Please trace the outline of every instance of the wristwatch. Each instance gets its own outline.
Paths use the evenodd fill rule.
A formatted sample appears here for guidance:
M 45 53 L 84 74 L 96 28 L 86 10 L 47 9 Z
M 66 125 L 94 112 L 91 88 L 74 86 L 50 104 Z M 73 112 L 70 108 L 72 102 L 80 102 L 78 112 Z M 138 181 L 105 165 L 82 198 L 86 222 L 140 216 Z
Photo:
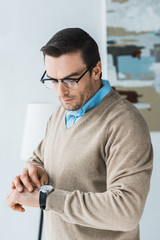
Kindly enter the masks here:
M 39 189 L 40 194 L 39 197 L 40 208 L 44 210 L 46 207 L 46 200 L 47 196 L 50 192 L 54 191 L 54 190 L 53 186 L 49 185 L 42 185 L 44 186 L 40 186 Z

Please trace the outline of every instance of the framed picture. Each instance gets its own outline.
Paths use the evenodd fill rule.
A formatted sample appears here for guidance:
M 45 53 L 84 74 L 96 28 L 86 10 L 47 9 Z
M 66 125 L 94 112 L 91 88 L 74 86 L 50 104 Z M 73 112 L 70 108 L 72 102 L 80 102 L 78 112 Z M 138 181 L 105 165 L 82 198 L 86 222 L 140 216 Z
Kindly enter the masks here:
M 150 131 L 160 131 L 160 0 L 146 0 L 142 1 L 136 0 L 106 0 L 107 10 L 107 63 L 108 77 L 111 84 L 118 92 L 137 107 L 145 118 L 149 127 Z

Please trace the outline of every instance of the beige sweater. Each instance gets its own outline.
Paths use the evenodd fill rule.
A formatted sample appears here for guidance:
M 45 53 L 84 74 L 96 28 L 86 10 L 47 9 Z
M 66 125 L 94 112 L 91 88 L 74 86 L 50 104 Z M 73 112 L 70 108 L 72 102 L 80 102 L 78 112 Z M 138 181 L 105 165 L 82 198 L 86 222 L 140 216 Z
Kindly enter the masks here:
M 145 121 L 135 107 L 113 90 L 100 102 L 98 106 L 89 111 L 69 129 L 65 129 L 65 110 L 61 107 L 52 115 L 48 123 L 46 134 L 44 139 L 35 151 L 33 157 L 27 161 L 42 166 L 47 171 L 49 178 L 49 183 L 55 187 L 55 191 L 48 195 L 45 216 L 45 229 L 48 240 L 139 240 L 139 223 L 149 189 L 152 166 L 152 149 L 149 132 Z

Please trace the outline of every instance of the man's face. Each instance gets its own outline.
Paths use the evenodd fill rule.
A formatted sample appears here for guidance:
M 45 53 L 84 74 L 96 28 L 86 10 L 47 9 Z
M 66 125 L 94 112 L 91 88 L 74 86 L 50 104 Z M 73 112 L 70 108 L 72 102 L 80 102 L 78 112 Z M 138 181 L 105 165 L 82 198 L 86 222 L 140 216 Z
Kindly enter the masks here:
M 79 80 L 78 84 L 79 88 L 75 89 L 70 89 L 66 87 L 65 87 L 63 83 L 59 81 L 55 90 L 60 101 L 65 109 L 74 111 L 79 109 L 97 92 L 100 87 L 100 80 L 101 66 L 99 61 L 99 65 L 94 68 L 91 75 L 89 71 Z M 63 79 L 67 77 L 74 78 L 72 79 L 78 78 L 86 71 L 87 67 L 82 58 L 79 51 L 75 53 L 71 53 L 62 55 L 59 57 L 54 57 L 46 55 L 45 56 L 45 62 L 47 74 L 50 78 L 58 79 L 59 80 Z

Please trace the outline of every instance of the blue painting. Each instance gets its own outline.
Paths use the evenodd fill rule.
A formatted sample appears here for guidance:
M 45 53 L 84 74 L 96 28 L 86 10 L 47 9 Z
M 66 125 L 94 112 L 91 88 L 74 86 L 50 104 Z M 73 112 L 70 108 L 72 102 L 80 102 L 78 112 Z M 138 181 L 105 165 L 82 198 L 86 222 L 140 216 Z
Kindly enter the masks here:
M 106 0 L 107 10 L 107 23 L 106 21 L 107 29 L 107 68 L 108 78 L 112 86 L 121 94 L 135 105 L 142 113 L 146 119 L 149 127 L 151 131 L 160 131 L 160 0 L 146 0 L 142 1 L 136 0 Z
M 140 58 L 134 58 L 131 56 L 119 56 L 118 59 L 118 67 L 119 73 L 124 73 L 124 75 L 127 73 L 129 73 L 133 80 L 144 80 L 144 79 L 142 76 L 149 76 L 149 79 L 154 79 L 154 72 L 151 68 L 152 64 L 155 62 L 155 58 L 152 56 L 144 56 Z M 120 74 L 119 75 L 120 77 Z M 123 81 L 123 78 L 122 79 Z M 146 80 L 146 77 L 145 79 Z

